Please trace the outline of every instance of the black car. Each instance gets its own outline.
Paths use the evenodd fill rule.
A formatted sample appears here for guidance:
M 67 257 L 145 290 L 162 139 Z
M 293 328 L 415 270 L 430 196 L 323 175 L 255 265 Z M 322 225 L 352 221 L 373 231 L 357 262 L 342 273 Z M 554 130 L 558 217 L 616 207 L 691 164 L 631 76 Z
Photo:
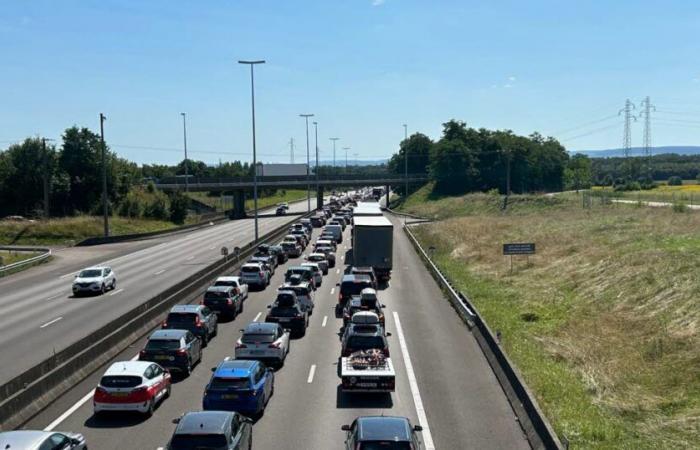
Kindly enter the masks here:
M 408 418 L 392 416 L 365 416 L 356 418 L 351 425 L 344 425 L 340 428 L 346 432 L 345 449 L 350 450 L 373 450 L 377 449 L 388 450 L 420 450 L 425 448 L 422 441 L 417 433 L 423 431 L 421 426 L 412 426 Z
M 252 450 L 252 421 L 239 413 L 224 411 L 200 411 L 198 412 L 189 412 L 173 421 L 177 426 L 167 446 L 168 450 L 215 449 L 220 450 Z
M 205 305 L 215 312 L 221 315 L 232 319 L 234 318 L 243 311 L 243 302 L 241 297 L 237 292 L 236 288 L 229 286 L 210 286 L 204 294 L 203 303 Z
M 218 322 L 217 315 L 208 307 L 204 305 L 177 305 L 172 307 L 166 319 L 162 325 L 162 329 L 171 329 L 188 330 L 201 339 L 204 347 L 211 338 L 217 334 L 218 330 Z
M 299 275 L 302 279 L 299 281 L 307 282 L 311 285 L 314 290 L 316 290 L 316 287 L 314 279 L 313 271 L 310 267 L 300 266 L 292 266 L 287 269 L 285 276 L 285 282 L 290 282 L 293 275 Z
M 350 321 L 355 313 L 364 311 L 373 312 L 377 315 L 381 325 L 385 326 L 385 317 L 383 311 L 384 305 L 376 301 L 372 302 L 363 301 L 362 296 L 353 296 L 346 304 L 343 310 L 343 325 L 346 326 Z
M 194 334 L 186 330 L 156 330 L 151 334 L 144 348 L 139 354 L 139 360 L 156 362 L 165 368 L 182 372 L 186 375 L 190 374 L 194 364 L 201 361 L 202 355 L 202 343 Z
M 372 267 L 352 267 L 351 274 L 356 275 L 366 275 L 370 277 L 372 281 L 372 288 L 377 290 L 378 286 L 378 279 L 374 270 Z
M 308 314 L 296 298 L 296 294 L 292 291 L 280 291 L 274 303 L 267 306 L 270 310 L 266 316 L 265 322 L 278 323 L 284 328 L 290 329 L 295 334 L 301 336 L 305 335 L 308 324 Z
M 285 250 L 284 249 L 281 245 L 274 245 L 269 247 L 269 254 L 274 255 L 277 259 L 278 265 L 286 263 L 288 261 L 289 257 Z
M 265 254 L 257 253 L 249 259 L 249 262 L 259 262 L 264 264 L 271 268 L 271 274 L 273 274 L 275 269 L 278 265 L 278 261 L 276 256 L 271 254 Z
M 350 298 L 361 294 L 362 290 L 366 288 L 372 288 L 373 286 L 371 278 L 367 275 L 357 275 L 349 274 L 343 276 L 341 283 L 338 283 L 339 288 L 337 311 L 339 314 L 340 312 Z
M 320 216 L 315 216 L 310 219 L 311 221 L 312 226 L 316 228 L 319 228 L 325 225 L 325 220 Z

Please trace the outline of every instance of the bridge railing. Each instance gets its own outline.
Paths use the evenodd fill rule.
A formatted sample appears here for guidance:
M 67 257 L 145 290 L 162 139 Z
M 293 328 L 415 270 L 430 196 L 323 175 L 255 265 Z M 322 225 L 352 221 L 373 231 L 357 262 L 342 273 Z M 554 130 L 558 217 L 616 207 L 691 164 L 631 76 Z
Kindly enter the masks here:
M 216 184 L 221 185 L 254 183 L 254 177 L 250 176 L 244 177 L 189 177 L 187 181 L 182 177 L 166 177 L 155 181 L 156 186 L 161 185 L 180 185 L 185 186 L 185 184 L 193 185 L 204 184 L 209 185 Z M 319 175 L 318 180 L 323 182 L 334 181 L 342 182 L 357 181 L 371 181 L 376 180 L 377 184 L 381 184 L 387 180 L 403 180 L 404 176 L 401 174 L 385 173 L 387 174 L 351 174 L 329 175 Z M 272 182 L 276 183 L 291 182 L 303 182 L 307 180 L 307 176 L 258 176 L 258 183 Z M 426 180 L 428 176 L 425 174 L 408 174 L 407 178 L 410 180 Z M 311 183 L 315 183 L 316 177 L 313 173 L 310 177 Z

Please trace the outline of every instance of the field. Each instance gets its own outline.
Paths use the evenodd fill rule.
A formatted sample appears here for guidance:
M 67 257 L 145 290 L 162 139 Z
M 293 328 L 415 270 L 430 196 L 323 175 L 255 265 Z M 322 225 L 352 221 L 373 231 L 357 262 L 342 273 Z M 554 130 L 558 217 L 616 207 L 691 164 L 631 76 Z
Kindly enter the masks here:
M 290 202 L 303 199 L 307 196 L 306 190 L 292 189 L 285 190 L 277 190 L 273 196 L 258 197 L 258 208 L 260 209 L 275 205 L 281 202 Z M 219 212 L 223 210 L 220 197 L 209 197 L 206 192 L 192 192 L 188 194 L 193 198 L 216 209 Z M 246 199 L 246 209 L 253 209 L 253 201 L 252 197 Z M 230 209 L 232 207 L 230 200 L 224 205 L 226 209 Z M 315 192 L 311 194 L 315 199 Z
M 75 217 L 54 219 L 46 221 L 40 220 L 33 222 L 22 222 L 0 221 L 0 245 L 72 245 L 88 237 L 101 236 L 103 232 L 102 218 L 91 216 L 79 216 Z M 110 222 L 111 235 L 116 235 L 156 231 L 177 227 L 170 222 L 142 219 L 130 219 L 118 217 L 111 217 Z
M 501 198 L 482 194 L 421 202 L 431 195 L 426 187 L 404 205 L 411 212 L 447 220 L 416 227 L 417 236 L 426 245 L 436 247 L 435 259 L 462 291 L 469 295 L 492 328 L 501 332 L 504 347 L 521 372 L 559 435 L 568 437 L 573 449 L 658 449 L 697 448 L 700 441 L 700 309 L 697 299 L 700 289 L 700 214 L 629 206 L 608 206 L 597 204 L 585 210 L 576 194 L 551 197 L 515 196 L 508 213 L 501 212 Z M 527 266 L 525 258 L 514 260 L 514 273 L 509 273 L 509 260 L 500 253 L 504 242 L 536 242 L 538 251 Z
M 700 204 L 700 184 L 693 180 L 690 181 L 686 180 L 682 186 L 670 186 L 666 184 L 661 184 L 654 189 L 648 190 L 617 192 L 608 187 L 595 187 L 591 190 L 596 195 L 600 195 L 604 193 L 613 197 L 633 200 L 675 203 L 681 202 L 687 204 Z

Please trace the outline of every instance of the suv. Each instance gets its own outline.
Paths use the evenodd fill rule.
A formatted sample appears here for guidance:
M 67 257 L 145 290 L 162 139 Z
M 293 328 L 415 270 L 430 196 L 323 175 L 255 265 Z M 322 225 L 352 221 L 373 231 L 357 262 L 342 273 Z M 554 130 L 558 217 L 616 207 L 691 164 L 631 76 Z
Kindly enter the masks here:
M 216 367 L 212 376 L 205 389 L 203 400 L 203 410 L 234 411 L 248 415 L 258 415 L 263 411 L 274 390 L 274 372 L 258 361 L 248 360 L 231 360 L 227 358 Z
M 149 337 L 145 347 L 139 354 L 139 360 L 156 362 L 165 368 L 182 372 L 186 375 L 190 375 L 193 366 L 196 362 L 200 362 L 202 357 L 202 345 L 200 340 L 192 332 L 185 330 L 156 330 Z
M 386 338 L 392 335 L 386 332 L 380 324 L 377 315 L 369 312 L 360 312 L 355 314 L 351 321 L 345 329 L 342 339 L 342 344 L 341 357 L 347 357 L 356 351 L 376 349 L 381 351 L 386 357 L 390 357 L 388 342 Z
M 87 450 L 86 441 L 82 434 L 49 431 L 29 430 L 17 430 L 11 431 L 0 432 L 0 448 L 18 450 L 27 449 L 37 449 L 41 450 L 48 449 L 73 450 Z
M 313 290 L 309 283 L 300 281 L 299 275 L 293 275 L 290 279 L 290 281 L 285 283 L 277 289 L 280 291 L 292 291 L 296 294 L 297 300 L 309 315 L 313 315 L 313 310 L 315 305 L 312 297 L 313 295 Z
M 273 363 L 280 367 L 284 364 L 290 348 L 290 332 L 278 324 L 262 322 L 252 322 L 245 329 L 241 330 L 242 334 L 235 345 L 235 358 L 238 360 L 244 359 L 257 360 L 267 363 Z
M 329 268 L 329 263 L 325 254 L 320 252 L 316 253 L 312 253 L 305 258 L 307 261 L 312 262 L 317 264 L 322 271 L 323 275 L 327 275 Z
M 356 418 L 351 425 L 344 425 L 340 428 L 346 432 L 345 450 L 387 449 L 400 449 L 421 450 L 425 448 L 422 441 L 416 433 L 422 431 L 422 426 L 412 426 L 408 418 L 391 416 L 366 416 Z
M 314 282 L 316 287 L 321 287 L 323 280 L 323 273 L 320 267 L 320 265 L 314 262 L 305 262 L 301 264 L 301 267 L 309 267 L 313 272 Z
M 72 291 L 75 297 L 83 293 L 99 293 L 104 294 L 109 289 L 116 289 L 116 277 L 112 269 L 106 266 L 96 267 L 87 268 L 81 271 L 76 275 L 72 285 Z
M 203 303 L 205 305 L 217 313 L 228 318 L 233 319 L 243 311 L 243 304 L 242 297 L 236 292 L 236 288 L 229 286 L 210 286 L 204 294 Z
M 145 361 L 126 361 L 112 363 L 100 380 L 93 394 L 93 405 L 95 415 L 107 411 L 137 411 L 148 416 L 152 415 L 156 404 L 169 396 L 171 391 L 171 376 L 169 372 L 158 364 Z
M 336 257 L 335 252 L 332 246 L 323 244 L 318 244 L 318 241 L 314 249 L 314 253 L 320 253 L 324 254 L 328 262 L 329 268 L 334 268 L 336 264 Z
M 291 330 L 300 336 L 305 335 L 309 320 L 309 316 L 307 310 L 297 301 L 296 294 L 292 291 L 280 291 L 276 300 L 272 305 L 268 305 L 269 311 L 266 316 L 265 322 L 274 323 L 278 323 L 282 326 Z
M 372 267 L 352 267 L 351 274 L 356 275 L 366 275 L 370 277 L 372 282 L 372 288 L 377 290 L 378 286 L 378 279 L 374 270 Z
M 277 263 L 278 265 L 287 262 L 288 258 L 287 254 L 281 245 L 271 245 L 273 246 L 269 246 L 268 254 L 275 256 L 277 259 Z
M 301 246 L 296 242 L 287 241 L 283 241 L 280 245 L 284 250 L 288 257 L 297 257 L 301 256 L 303 250 Z
M 270 283 L 270 274 L 262 263 L 245 263 L 240 270 L 240 277 L 243 282 L 249 285 L 253 285 L 263 289 Z
M 345 327 L 351 320 L 355 313 L 366 311 L 372 312 L 376 314 L 382 327 L 385 325 L 385 317 L 383 311 L 384 305 L 376 301 L 373 302 L 364 300 L 361 296 L 353 296 L 346 304 L 343 310 L 343 323 Z
M 204 347 L 211 338 L 217 334 L 218 328 L 218 322 L 217 315 L 208 307 L 204 305 L 177 305 L 172 307 L 166 319 L 162 325 L 162 329 L 179 329 L 188 330 L 201 339 Z
M 310 219 L 308 218 L 304 218 L 300 220 L 300 222 L 307 230 L 309 234 L 312 232 L 313 228 L 313 226 Z
M 230 286 L 236 289 L 242 300 L 248 299 L 248 285 L 242 282 L 239 276 L 219 276 L 216 280 L 213 286 Z
M 269 273 L 270 277 L 274 275 L 275 269 L 277 265 L 277 258 L 269 255 L 262 255 L 258 254 L 251 257 L 247 262 L 254 263 L 258 263 L 262 264 Z
M 167 446 L 168 450 L 212 449 L 229 450 L 252 450 L 252 421 L 236 412 L 218 411 L 199 411 L 197 412 L 189 412 L 173 421 L 177 426 Z
M 306 249 L 307 243 L 305 236 L 302 234 L 293 234 L 291 233 L 286 235 L 283 239 L 283 243 L 286 242 L 294 242 L 301 246 L 302 249 Z
M 318 228 L 322 227 L 325 223 L 324 217 L 323 217 L 319 215 L 312 217 L 310 220 L 313 227 Z
M 338 294 L 338 299 L 337 312 L 339 313 L 351 297 L 361 294 L 362 290 L 366 288 L 372 288 L 372 279 L 367 275 L 355 275 L 349 274 L 343 276 L 341 283 L 336 284 L 340 287 Z
M 316 291 L 316 286 L 315 281 L 314 272 L 312 268 L 303 266 L 290 266 L 287 270 L 285 274 L 285 282 L 290 282 L 293 275 L 301 275 L 301 281 L 310 283 L 311 287 Z

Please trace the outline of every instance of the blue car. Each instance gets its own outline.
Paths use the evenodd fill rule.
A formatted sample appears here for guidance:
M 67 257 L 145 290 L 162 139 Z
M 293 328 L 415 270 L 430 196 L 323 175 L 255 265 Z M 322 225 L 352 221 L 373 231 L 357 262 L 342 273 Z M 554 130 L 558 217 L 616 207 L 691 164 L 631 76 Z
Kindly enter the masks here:
M 203 400 L 203 410 L 233 411 L 250 416 L 262 414 L 267 403 L 274 391 L 274 372 L 258 361 L 250 360 L 225 360 L 213 369 L 213 374 L 205 389 Z

